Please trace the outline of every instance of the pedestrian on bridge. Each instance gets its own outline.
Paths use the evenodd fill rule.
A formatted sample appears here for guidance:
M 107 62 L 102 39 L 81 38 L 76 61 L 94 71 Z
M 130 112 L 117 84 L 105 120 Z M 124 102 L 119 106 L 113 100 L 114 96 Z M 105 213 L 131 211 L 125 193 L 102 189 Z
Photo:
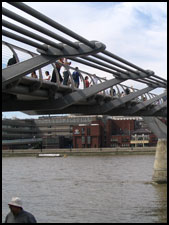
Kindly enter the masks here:
M 130 89 L 130 93 L 134 92 L 133 86 L 131 86 Z
M 166 95 L 162 97 L 163 101 L 163 102 L 167 101 L 167 90 L 165 88 L 164 93 L 166 93 Z
M 68 85 L 69 77 L 69 70 L 68 66 L 71 65 L 71 62 L 68 62 L 66 58 L 64 60 L 64 66 L 65 64 L 64 68 L 63 77 L 64 75 L 63 84 L 64 85 Z
M 85 76 L 85 78 L 84 83 L 85 81 L 84 85 L 85 83 L 85 88 L 88 88 L 91 83 L 90 81 L 90 84 L 88 79 L 90 78 L 87 76 Z
M 9 59 L 7 63 L 7 67 L 17 63 L 17 61 L 15 55 L 13 53 L 13 57 Z
M 116 90 L 113 88 L 111 88 L 110 91 L 110 95 L 112 96 L 116 96 Z
M 10 211 L 7 215 L 5 219 L 5 223 L 37 223 L 37 222 L 34 216 L 30 213 L 24 210 L 23 211 L 22 203 L 21 199 L 18 197 L 13 197 L 11 201 L 8 203 L 10 210 Z
M 120 97 L 124 97 L 125 95 L 125 94 L 122 90 L 121 95 Z
M 128 87 L 125 89 L 125 93 L 126 95 L 130 94 L 130 91 Z
M 36 75 L 36 71 L 34 71 L 31 73 L 31 77 L 34 78 L 38 78 L 37 73 Z
M 99 80 L 97 76 L 95 75 L 97 74 L 93 74 L 93 76 L 94 84 L 98 84 L 99 82 Z
M 80 75 L 80 73 L 78 71 L 78 67 L 76 67 L 74 73 L 73 71 L 72 75 L 75 85 L 75 87 L 78 88 L 80 83 L 79 77 L 80 78 L 81 78 Z
M 49 71 L 45 71 L 45 74 L 47 78 L 44 80 L 50 80 L 51 78 L 51 74 L 50 76 Z
M 61 69 L 63 63 L 63 59 L 62 58 L 60 59 L 55 63 L 56 69 L 59 75 L 59 80 L 61 84 L 63 80 L 63 79 L 60 73 L 60 69 Z M 57 78 L 55 68 L 52 73 L 52 75 L 51 82 L 57 83 L 55 82 L 57 82 Z

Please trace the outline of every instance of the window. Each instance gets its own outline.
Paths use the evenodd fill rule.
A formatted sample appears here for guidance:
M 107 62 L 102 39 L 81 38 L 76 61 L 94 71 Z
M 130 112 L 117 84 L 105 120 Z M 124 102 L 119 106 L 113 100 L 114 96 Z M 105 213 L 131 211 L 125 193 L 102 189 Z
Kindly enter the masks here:
M 90 128 L 87 128 L 87 135 L 90 135 Z
M 85 144 L 85 136 L 82 136 L 82 144 Z
M 125 147 L 129 147 L 129 144 L 123 144 L 120 146 Z
M 81 128 L 83 129 L 81 131 L 83 135 L 85 132 L 85 128 Z
M 111 141 L 114 142 L 118 142 L 118 139 L 116 138 L 111 138 Z
M 122 142 L 128 142 L 130 140 L 128 138 L 124 138 L 123 137 Z
M 89 136 L 87 136 L 87 144 L 91 144 L 91 137 Z

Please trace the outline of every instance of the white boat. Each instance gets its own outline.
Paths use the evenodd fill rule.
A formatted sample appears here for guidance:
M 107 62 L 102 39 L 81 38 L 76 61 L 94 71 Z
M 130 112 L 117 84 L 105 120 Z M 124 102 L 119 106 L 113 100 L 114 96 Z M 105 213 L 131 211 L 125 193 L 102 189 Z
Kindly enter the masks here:
M 59 154 L 47 153 L 40 153 L 36 156 L 41 157 L 62 157 L 64 155 Z

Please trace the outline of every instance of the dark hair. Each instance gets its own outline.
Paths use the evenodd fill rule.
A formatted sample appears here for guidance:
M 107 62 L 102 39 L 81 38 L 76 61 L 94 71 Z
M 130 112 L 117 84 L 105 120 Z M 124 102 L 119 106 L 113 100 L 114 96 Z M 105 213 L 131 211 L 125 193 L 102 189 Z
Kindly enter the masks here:
M 88 76 L 85 76 L 85 80 L 88 79 Z
M 46 74 L 49 75 L 49 71 L 45 71 Z

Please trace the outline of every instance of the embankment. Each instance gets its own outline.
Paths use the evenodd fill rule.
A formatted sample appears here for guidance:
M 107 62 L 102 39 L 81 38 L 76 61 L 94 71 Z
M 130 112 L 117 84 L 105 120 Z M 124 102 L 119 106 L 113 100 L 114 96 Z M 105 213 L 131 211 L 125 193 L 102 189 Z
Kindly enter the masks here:
M 156 147 L 139 147 L 135 148 L 84 148 L 76 149 L 78 148 L 66 149 L 30 149 L 6 150 L 2 150 L 2 157 L 17 156 L 36 156 L 40 153 L 52 153 L 61 154 L 69 156 L 79 156 L 106 155 L 124 155 L 143 154 L 155 154 L 156 150 Z

